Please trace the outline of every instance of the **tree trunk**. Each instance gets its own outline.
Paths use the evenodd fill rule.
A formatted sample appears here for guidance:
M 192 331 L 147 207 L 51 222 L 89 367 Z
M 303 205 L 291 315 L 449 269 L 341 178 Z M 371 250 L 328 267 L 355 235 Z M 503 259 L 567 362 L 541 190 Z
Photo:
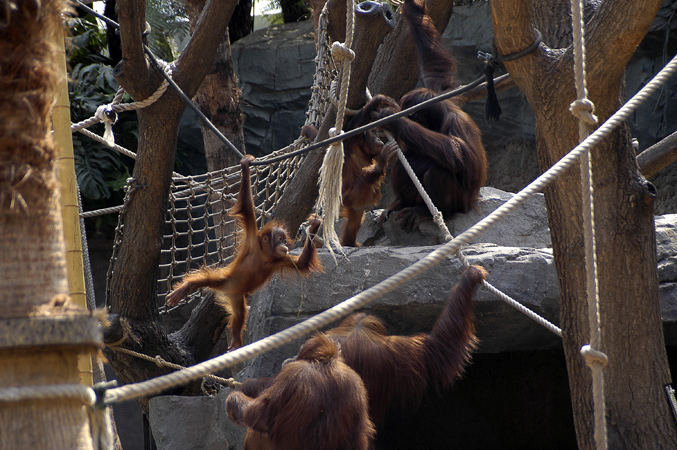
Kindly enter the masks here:
M 594 186 L 602 351 L 609 356 L 609 365 L 604 369 L 609 448 L 675 448 L 677 443 L 676 429 L 663 389 L 670 379 L 659 312 L 653 204 L 654 191 L 638 171 L 627 127 L 619 127 L 592 151 Z M 581 449 L 595 449 L 591 380 L 590 372 L 579 353 L 581 346 L 590 343 L 586 300 L 580 174 L 573 168 L 561 176 L 546 191 L 546 201 L 561 295 L 561 323 L 578 444 Z M 525 94 L 535 114 L 539 165 L 543 171 L 578 144 L 578 123 L 568 110 L 570 102 L 576 99 L 571 46 L 563 53 L 551 52 L 542 44 L 537 51 L 505 64 L 515 82 Z M 588 97 L 593 101 L 601 124 L 619 107 L 624 67 L 647 30 L 660 3 L 656 0 L 639 4 L 631 0 L 605 1 L 586 26 Z M 534 38 L 528 2 L 519 0 L 493 0 L 491 6 L 497 48 L 502 56 L 529 47 Z M 556 23 L 571 19 L 551 16 L 545 23 Z M 542 30 L 545 36 L 558 34 Z
M 399 20 L 394 30 L 385 38 L 374 63 L 374 67 L 380 68 L 369 76 L 369 88 L 373 94 L 384 94 L 399 100 L 402 95 L 415 87 L 419 77 L 418 66 L 412 62 L 417 61 L 416 52 L 407 26 L 404 20 Z M 439 32 L 443 34 L 453 12 L 453 0 L 432 1 L 426 0 L 426 7 L 430 16 Z
M 84 309 L 70 303 L 67 293 L 65 255 L 58 188 L 55 172 L 56 151 L 51 132 L 51 113 L 58 79 L 66 75 L 58 71 L 59 54 L 53 40 L 64 38 L 61 18 L 65 5 L 62 1 L 42 2 L 11 2 L 1 0 L 0 10 L 5 12 L 0 21 L 0 146 L 0 272 L 0 319 L 3 331 L 0 337 L 0 387 L 43 386 L 79 383 L 78 354 L 93 354 L 100 340 L 95 321 Z M 57 398 L 48 400 L 25 400 L 14 402 L 0 402 L 0 448 L 48 448 L 67 449 L 92 447 L 87 410 L 78 398 Z M 75 333 L 75 327 L 82 327 L 83 334 Z
M 166 359 L 179 364 L 192 364 L 195 358 L 178 344 L 169 340 L 160 326 L 156 300 L 156 279 L 170 178 L 172 173 L 178 121 L 185 106 L 173 89 L 168 88 L 167 92 L 151 106 L 139 111 L 139 137 L 137 157 L 133 173 L 132 192 L 124 213 L 124 233 L 113 265 L 109 303 L 112 312 L 120 316 L 120 321 L 108 331 L 106 343 L 125 336 L 124 346 L 151 355 L 159 354 Z M 195 94 L 205 74 L 212 65 L 218 44 L 224 34 L 236 1 L 208 0 L 188 44 L 176 64 L 172 77 L 190 98 Z M 160 84 L 161 76 L 149 66 L 143 52 L 142 31 L 145 23 L 145 3 L 131 0 L 118 0 L 123 58 L 116 70 L 116 78 L 135 99 L 147 98 Z M 168 372 L 153 364 L 110 351 L 106 352 L 120 380 L 125 383 L 143 380 Z M 200 387 L 194 384 L 185 391 L 193 392 Z
M 350 83 L 347 104 L 347 108 L 359 108 L 364 104 L 367 76 L 371 70 L 379 45 L 391 27 L 390 22 L 385 16 L 382 10 L 361 11 L 357 9 L 355 17 L 353 48 L 357 58 L 352 62 Z M 318 173 L 323 161 L 324 149 L 310 152 L 301 165 L 296 175 L 287 186 L 273 212 L 272 216 L 285 224 L 288 230 L 296 230 L 306 217 L 312 208 L 317 196 L 317 187 Z M 342 36 L 345 36 L 345 3 L 339 0 L 331 2 L 328 29 L 343 30 Z M 319 130 L 316 141 L 320 141 L 328 138 L 329 129 L 335 125 L 336 111 L 334 106 L 330 105 Z M 343 17 L 337 12 L 343 9 Z

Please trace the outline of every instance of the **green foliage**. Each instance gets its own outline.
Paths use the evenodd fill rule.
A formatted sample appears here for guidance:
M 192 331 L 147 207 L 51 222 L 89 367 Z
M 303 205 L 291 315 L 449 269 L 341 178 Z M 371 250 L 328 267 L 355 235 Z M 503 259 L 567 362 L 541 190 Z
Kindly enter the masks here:
M 118 88 L 110 66 L 107 51 L 105 30 L 99 27 L 95 19 L 90 16 L 79 18 L 71 18 L 68 23 L 72 36 L 68 50 L 68 60 L 70 68 L 69 93 L 71 108 L 71 121 L 78 122 L 93 116 L 98 106 L 111 102 Z M 129 170 L 122 156 L 76 132 L 73 137 L 75 163 L 78 185 L 85 201 L 98 201 L 110 199 L 114 191 L 120 191 L 129 175 Z M 133 114 L 125 114 L 115 127 L 118 136 L 136 134 L 136 121 Z M 97 125 L 91 129 L 100 135 L 103 131 L 103 125 Z
M 187 43 L 190 37 L 190 29 L 188 19 L 181 3 L 175 0 L 147 0 L 146 20 L 151 25 L 151 32 L 148 40 L 148 44 L 154 54 L 166 61 L 173 61 L 183 49 Z

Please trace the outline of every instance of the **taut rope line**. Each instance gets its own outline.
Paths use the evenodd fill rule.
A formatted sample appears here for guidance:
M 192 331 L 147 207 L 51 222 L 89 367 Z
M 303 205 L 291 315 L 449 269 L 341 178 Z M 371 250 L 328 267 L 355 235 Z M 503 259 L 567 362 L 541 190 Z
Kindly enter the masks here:
M 613 129 L 627 119 L 636 108 L 677 70 L 677 55 L 647 84 L 593 133 L 545 172 L 513 197 L 475 225 L 417 262 L 376 285 L 309 319 L 261 340 L 185 369 L 142 382 L 119 387 L 107 391 L 105 403 L 110 404 L 160 392 L 166 389 L 201 378 L 205 375 L 247 360 L 264 353 L 331 323 L 358 308 L 394 289 L 437 264 L 456 251 L 462 245 L 469 243 L 485 230 L 536 193 L 541 191 L 560 174 L 572 166 L 588 148 L 595 146 Z
M 417 177 L 399 146 L 390 132 L 384 130 L 384 133 L 388 139 L 387 145 L 395 146 L 398 158 L 427 206 L 432 216 L 434 221 L 442 231 L 445 243 L 452 240 L 453 236 L 446 225 L 442 214 L 432 201 Z M 487 281 L 483 280 L 482 285 L 493 294 L 503 301 L 537 323 L 550 331 L 560 337 L 562 336 L 561 328 L 536 313 L 497 288 Z M 455 253 L 465 268 L 470 265 L 467 259 L 461 248 Z

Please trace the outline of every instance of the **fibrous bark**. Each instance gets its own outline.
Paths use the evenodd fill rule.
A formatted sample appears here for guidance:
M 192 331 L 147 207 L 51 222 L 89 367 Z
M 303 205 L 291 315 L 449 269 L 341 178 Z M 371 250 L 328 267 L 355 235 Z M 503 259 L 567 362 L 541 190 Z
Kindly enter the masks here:
M 654 191 L 638 171 L 627 127 L 622 125 L 592 150 L 602 348 L 609 358 L 609 365 L 604 369 L 609 448 L 674 448 L 677 444 L 676 429 L 662 388 L 670 379 L 659 313 L 653 210 Z M 549 221 L 561 292 L 561 322 L 579 449 L 595 448 L 593 434 L 591 375 L 579 352 L 581 346 L 589 343 L 588 311 L 586 303 L 580 174 L 573 168 L 560 176 L 546 191 Z M 548 168 L 578 143 L 578 124 L 567 108 L 575 98 L 572 47 L 557 52 L 542 44 L 537 51 L 505 64 L 513 79 L 527 97 L 536 118 L 538 158 L 541 170 Z M 587 71 L 588 96 L 594 103 L 601 123 L 618 109 L 624 68 L 652 21 L 661 0 L 640 3 L 630 0 L 617 0 L 594 4 L 597 8 L 586 25 Z M 495 0 L 490 4 L 497 48 L 503 56 L 528 47 L 535 39 L 530 4 L 525 0 Z M 562 8 L 550 8 L 550 3 L 534 2 L 534 8 L 551 19 L 540 22 L 557 26 L 570 21 L 570 17 L 552 16 Z M 558 32 L 541 30 L 546 37 L 565 42 Z

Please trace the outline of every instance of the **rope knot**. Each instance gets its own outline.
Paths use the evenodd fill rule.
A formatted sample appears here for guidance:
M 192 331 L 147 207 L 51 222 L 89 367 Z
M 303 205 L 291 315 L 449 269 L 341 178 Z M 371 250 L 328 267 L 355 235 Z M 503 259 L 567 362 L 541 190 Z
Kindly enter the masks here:
M 598 121 L 597 117 L 594 114 L 594 103 L 590 100 L 586 98 L 582 99 L 579 99 L 570 104 L 570 109 L 571 113 L 580 120 L 582 120 L 589 125 L 595 125 Z
M 167 364 L 167 362 L 162 356 L 158 355 L 157 354 L 154 358 L 154 361 L 157 367 L 161 368 Z
M 354 51 L 349 48 L 345 43 L 341 43 L 336 41 L 332 43 L 331 52 L 332 56 L 335 60 L 346 61 L 352 61 L 355 59 L 355 55 Z
M 112 125 L 117 122 L 117 114 L 113 108 L 113 104 L 107 104 L 105 105 L 100 105 L 97 109 L 95 115 L 96 119 L 104 123 L 105 130 L 103 137 L 108 144 L 112 145 L 115 143 L 114 139 L 114 135 L 112 129 Z
M 339 135 L 343 132 L 341 130 L 337 131 L 336 127 L 331 127 L 329 130 L 328 134 L 330 137 L 334 137 Z
M 608 358 L 606 354 L 598 350 L 594 349 L 589 345 L 583 345 L 580 350 L 581 355 L 583 356 L 585 360 L 587 365 L 591 368 L 596 365 L 603 367 L 606 367 L 608 364 Z

